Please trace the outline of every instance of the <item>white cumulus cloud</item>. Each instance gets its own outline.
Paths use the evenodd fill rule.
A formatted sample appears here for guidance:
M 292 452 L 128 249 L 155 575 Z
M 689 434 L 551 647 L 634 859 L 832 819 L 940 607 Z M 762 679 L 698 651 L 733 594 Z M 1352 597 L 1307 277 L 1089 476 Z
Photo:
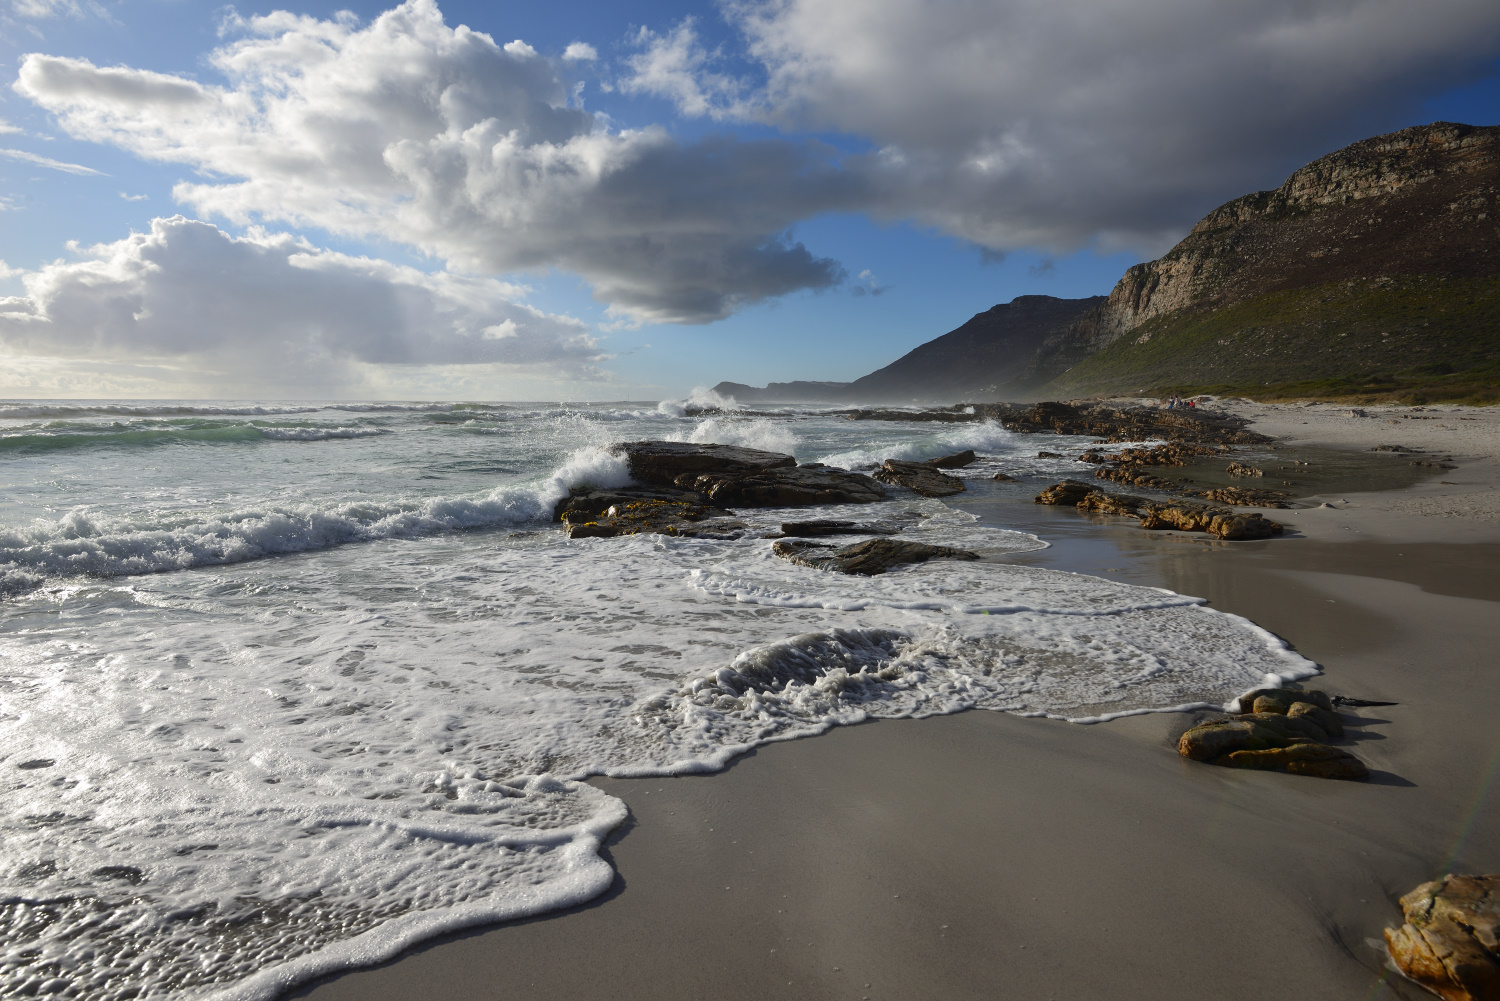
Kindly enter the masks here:
M 702 322 L 725 316 L 746 303 L 839 282 L 843 271 L 785 235 L 792 224 L 816 212 L 856 204 L 850 182 L 818 145 L 777 140 L 677 142 L 662 128 L 612 131 L 568 101 L 569 89 L 553 64 L 520 40 L 500 45 L 486 34 L 446 26 L 433 0 L 410 0 L 362 27 L 346 16 L 326 21 L 280 13 L 230 23 L 243 37 L 215 51 L 210 61 L 228 80 L 222 86 L 128 67 L 98 67 L 86 60 L 31 54 L 22 63 L 16 90 L 52 112 L 70 135 L 120 146 L 147 158 L 190 165 L 207 179 L 177 186 L 174 195 L 200 212 L 242 223 L 271 221 L 402 241 L 438 256 L 460 271 L 502 272 L 553 266 L 582 275 L 619 316 L 637 321 Z
M 428 273 L 384 261 L 323 251 L 289 235 L 258 232 L 236 238 L 209 224 L 179 217 L 154 219 L 149 230 L 111 243 L 76 249 L 77 260 L 60 260 L 32 272 L 0 267 L 23 282 L 25 295 L 0 298 L 0 345 L 14 355 L 155 363 L 233 377 L 248 386 L 336 379 L 352 364 L 389 367 L 493 365 L 568 379 L 589 378 L 602 355 L 579 320 L 544 313 L 514 300 L 523 290 L 494 279 Z

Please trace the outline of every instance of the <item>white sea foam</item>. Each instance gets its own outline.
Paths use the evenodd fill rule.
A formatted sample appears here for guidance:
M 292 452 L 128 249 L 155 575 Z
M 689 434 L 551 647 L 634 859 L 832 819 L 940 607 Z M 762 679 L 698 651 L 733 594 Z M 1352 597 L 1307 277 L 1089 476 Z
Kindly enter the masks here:
M 971 449 L 982 455 L 1013 453 L 1018 446 L 1017 436 L 996 422 L 986 421 L 976 423 L 928 424 L 921 435 L 901 434 L 900 439 L 841 450 L 820 456 L 819 460 L 831 465 L 854 469 L 875 465 L 888 459 L 920 461 Z M 880 432 L 872 428 L 871 437 L 878 437 Z
M 55 521 L 0 529 L 0 594 L 29 590 L 49 578 L 122 576 L 241 562 L 273 555 L 311 551 L 357 542 L 421 536 L 440 532 L 514 526 L 550 520 L 555 503 L 575 485 L 618 486 L 630 481 L 624 460 L 595 446 L 578 450 L 541 482 L 497 488 L 481 496 L 359 502 L 325 506 L 297 504 L 236 509 L 206 520 L 154 525 L 96 514 L 87 507 L 76 507 Z
M 675 401 L 662 400 L 658 405 L 657 410 L 660 415 L 680 418 L 686 416 L 689 409 L 715 409 L 723 411 L 733 411 L 741 409 L 739 403 L 731 396 L 725 396 L 706 387 L 698 386 L 686 399 Z
M 625 463 L 598 445 L 617 438 L 734 434 L 807 457 L 910 444 L 916 457 L 976 446 L 984 426 L 911 427 L 718 415 L 691 424 L 664 414 L 534 407 L 503 415 L 483 435 L 424 416 L 370 417 L 405 433 L 315 447 L 155 449 L 144 464 L 63 453 L 7 465 L 46 506 L 0 523 L 0 567 L 16 585 L 0 606 L 0 767 L 8 770 L 9 808 L 0 818 L 0 996 L 55 989 L 55 996 L 105 1001 L 145 995 L 266 1001 L 316 973 L 377 961 L 438 932 L 581 902 L 609 885 L 599 839 L 625 815 L 622 803 L 577 780 L 588 774 L 671 774 L 715 769 L 746 748 L 870 718 L 928 715 L 979 707 L 1083 722 L 1192 705 L 1221 705 L 1252 686 L 1309 675 L 1315 668 L 1261 628 L 1171 592 L 1003 563 L 1004 556 L 1045 545 L 1034 536 L 987 527 L 933 499 L 819 509 L 816 516 L 897 524 L 907 538 L 976 550 L 980 562 L 934 562 L 868 578 L 828 574 L 779 560 L 762 533 L 807 511 L 745 510 L 746 538 L 567 539 L 544 524 L 570 485 L 627 483 Z M 473 468 L 539 470 L 469 492 L 415 493 L 417 479 Z M 507 526 L 525 531 L 465 533 L 453 529 Z

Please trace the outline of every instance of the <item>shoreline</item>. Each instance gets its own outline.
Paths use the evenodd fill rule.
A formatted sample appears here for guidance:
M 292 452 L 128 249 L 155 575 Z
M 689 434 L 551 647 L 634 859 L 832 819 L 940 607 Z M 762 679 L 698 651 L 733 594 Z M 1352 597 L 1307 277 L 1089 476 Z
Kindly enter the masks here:
M 1444 521 L 1400 505 L 1496 492 L 1494 450 L 1453 451 L 1467 491 L 1435 490 L 1436 480 L 1402 490 L 1335 498 L 1346 506 L 1282 511 L 1297 537 L 1226 544 L 1039 508 L 1027 516 L 1055 545 L 1016 560 L 1197 594 L 1284 637 L 1325 671 L 1304 686 L 1401 705 L 1357 712 L 1367 720 L 1353 749 L 1377 774 L 1369 785 L 1216 768 L 1180 760 L 1171 744 L 1191 720 L 1184 714 L 1154 714 L 1083 726 L 983 712 L 839 727 L 814 739 L 764 745 L 711 776 L 590 781 L 627 802 L 632 815 L 606 845 L 616 884 L 599 899 L 573 909 L 433 940 L 382 966 L 349 972 L 286 995 L 311 998 L 816 997 L 1200 997 L 1261 998 L 1274 991 L 1326 997 L 1415 998 L 1428 995 L 1385 974 L 1380 929 L 1399 920 L 1395 898 L 1454 862 L 1459 872 L 1500 870 L 1500 799 L 1490 789 L 1499 748 L 1489 723 L 1500 687 L 1488 670 L 1499 534 L 1480 502 L 1458 500 Z M 1368 448 L 1351 433 L 1325 445 Z M 1267 412 L 1257 424 L 1298 419 Z

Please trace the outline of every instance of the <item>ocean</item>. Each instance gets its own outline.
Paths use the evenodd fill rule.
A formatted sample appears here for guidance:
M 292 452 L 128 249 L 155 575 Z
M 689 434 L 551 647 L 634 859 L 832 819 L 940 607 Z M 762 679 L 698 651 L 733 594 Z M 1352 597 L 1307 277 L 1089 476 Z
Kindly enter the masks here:
M 704 414 L 684 401 L 655 404 L 0 402 L 0 763 L 7 789 L 0 818 L 0 996 L 267 1000 L 314 975 L 378 961 L 443 931 L 563 908 L 604 892 L 614 875 L 597 850 L 628 809 L 583 778 L 715 771 L 745 749 L 865 720 L 987 709 L 1091 723 L 1126 714 L 1225 704 L 1247 689 L 1312 675 L 1314 666 L 1254 624 L 1168 591 L 1005 562 L 1048 542 L 897 488 L 876 506 L 737 512 L 751 530 L 731 540 L 647 536 L 567 540 L 550 515 L 572 485 L 623 486 L 630 475 L 610 443 L 653 438 L 744 445 L 858 470 L 886 458 L 926 459 L 972 447 L 985 460 L 958 472 L 982 495 L 995 472 L 1062 477 L 1078 467 L 1070 458 L 1037 458 L 1038 450 L 1078 453 L 1090 440 L 1013 434 L 994 424 L 852 421 L 832 410 L 724 407 Z M 776 559 L 766 538 L 782 520 L 839 516 L 886 522 L 909 538 L 978 551 L 979 563 L 934 562 L 868 578 L 831 574 Z

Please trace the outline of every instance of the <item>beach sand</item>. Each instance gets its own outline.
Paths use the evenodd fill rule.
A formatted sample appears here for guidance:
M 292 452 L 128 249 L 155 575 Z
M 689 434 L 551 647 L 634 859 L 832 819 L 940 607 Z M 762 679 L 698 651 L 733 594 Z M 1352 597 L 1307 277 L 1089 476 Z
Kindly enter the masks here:
M 1335 498 L 1347 506 L 1305 511 L 1291 538 L 1233 545 L 1045 508 L 1026 509 L 1027 526 L 1056 544 L 1015 560 L 1193 593 L 1282 635 L 1325 670 L 1306 687 L 1400 705 L 1347 712 L 1355 751 L 1376 773 L 1368 784 L 1229 770 L 1182 760 L 1172 746 L 1190 716 L 1156 713 L 1089 727 L 978 711 L 938 718 L 870 723 L 758 750 L 711 777 L 595 781 L 631 806 L 631 818 L 607 846 L 618 880 L 604 897 L 576 909 L 436 940 L 380 967 L 351 972 L 291 995 L 316 999 L 789 998 L 1426 998 L 1387 969 L 1380 931 L 1400 919 L 1396 897 L 1444 871 L 1500 872 L 1500 796 L 1493 788 L 1500 755 L 1500 670 L 1496 658 L 1500 531 L 1490 534 L 1500 423 L 1489 420 L 1470 446 L 1404 434 L 1398 444 L 1449 446 L 1465 484 Z M 1372 445 L 1314 415 L 1267 411 L 1261 429 L 1295 419 L 1279 432 L 1351 449 Z M 1445 515 L 1420 508 L 1434 498 Z

